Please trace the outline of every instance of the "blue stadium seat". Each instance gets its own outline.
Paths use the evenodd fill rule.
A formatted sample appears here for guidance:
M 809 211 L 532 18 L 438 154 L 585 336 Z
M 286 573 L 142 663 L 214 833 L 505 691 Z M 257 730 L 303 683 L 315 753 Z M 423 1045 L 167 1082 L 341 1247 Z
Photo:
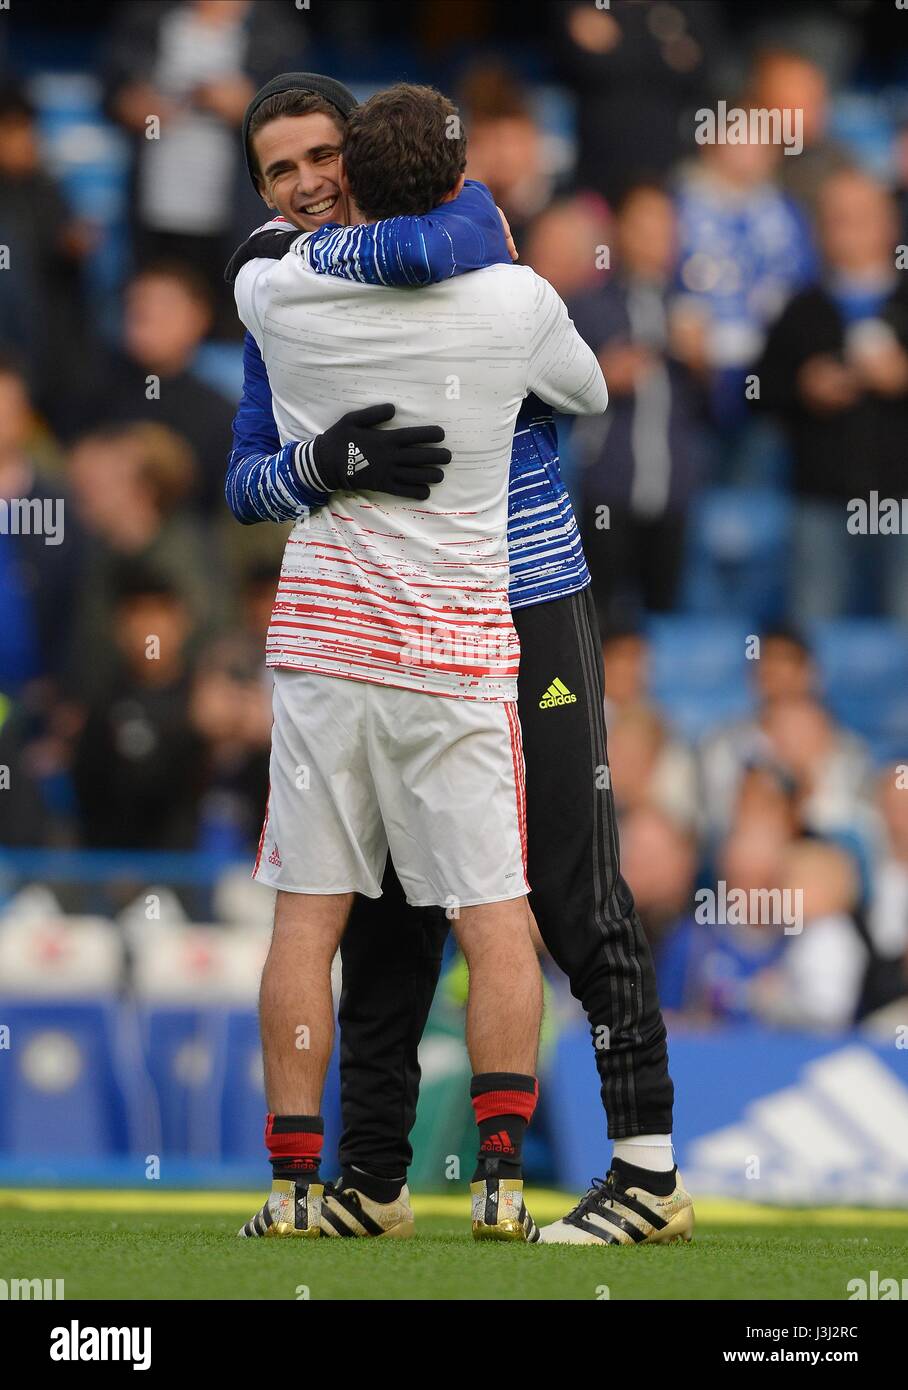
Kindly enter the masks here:
M 851 693 L 859 695 L 871 690 L 882 691 L 908 687 L 908 629 L 898 622 L 872 619 L 844 619 L 813 624 L 808 635 L 822 674 L 824 688 L 831 698 Z
M 901 116 L 895 96 L 897 89 L 894 85 L 891 93 L 860 92 L 853 90 L 839 93 L 830 114 L 830 138 L 851 152 L 860 164 L 884 181 L 891 177 L 893 139 L 897 125 L 901 124 Z
M 755 628 L 737 621 L 683 616 L 667 616 L 651 618 L 646 631 L 651 643 L 650 692 L 671 723 L 684 738 L 696 740 L 718 724 L 748 713 L 751 705 L 745 645 L 747 637 L 755 633 Z
M 242 393 L 244 377 L 242 344 L 211 342 L 201 345 L 193 364 L 192 373 L 233 402 L 238 401 Z
M 119 286 L 126 271 L 129 256 L 127 227 L 130 151 L 128 138 L 109 121 L 102 109 L 102 87 L 99 78 L 87 72 L 59 72 L 41 71 L 29 83 L 30 94 L 37 107 L 42 134 L 50 152 L 52 166 L 62 185 L 66 199 L 76 215 L 92 222 L 100 229 L 100 240 L 88 259 L 87 272 L 93 295 L 109 297 Z
M 878 762 L 908 758 L 908 630 L 900 623 L 871 619 L 852 619 L 818 623 L 811 628 L 809 635 L 820 671 L 824 699 L 836 718 L 868 739 Z
M 726 618 L 746 613 L 755 624 L 763 625 L 781 618 L 785 608 L 791 515 L 791 503 L 785 493 L 767 488 L 716 488 L 703 492 L 692 511 L 687 541 L 681 604 L 687 613 Z
M 17 553 L 17 542 L 2 534 L 0 538 L 0 691 L 11 695 L 17 693 L 22 686 L 40 672 L 41 666 L 37 638 L 37 624 L 30 581 Z
M 29 1001 L 0 998 L 0 1022 L 10 1027 L 10 1048 L 0 1051 L 0 1151 L 6 1159 L 58 1158 L 96 1160 L 112 1155 L 126 1156 L 135 1148 L 130 1131 L 130 1116 L 138 1114 L 141 1101 L 129 1091 L 142 1085 L 140 1072 L 125 1064 L 118 1037 L 118 1005 L 113 1001 Z
M 263 1135 L 266 1106 L 264 1095 L 261 1042 L 257 1014 L 251 1009 L 230 1010 L 227 1022 L 227 1074 L 231 1081 L 224 1091 L 221 1118 L 222 1153 L 226 1159 L 260 1159 L 263 1155 Z
M 221 1158 L 221 1112 L 228 1075 L 227 1059 L 228 1011 L 222 1008 L 164 1007 L 147 1007 L 140 1010 L 139 1017 L 147 1066 L 157 1095 L 160 1113 L 162 1153 L 201 1161 Z
M 263 1136 L 266 1107 L 262 1076 L 262 1054 L 257 1013 L 253 1010 L 233 1009 L 227 1016 L 226 1075 L 230 1082 L 223 1090 L 221 1116 L 221 1153 L 225 1161 L 265 1161 Z M 340 1099 L 337 1038 L 328 1071 L 322 1108 L 325 1125 L 325 1176 L 333 1176 L 340 1131 Z

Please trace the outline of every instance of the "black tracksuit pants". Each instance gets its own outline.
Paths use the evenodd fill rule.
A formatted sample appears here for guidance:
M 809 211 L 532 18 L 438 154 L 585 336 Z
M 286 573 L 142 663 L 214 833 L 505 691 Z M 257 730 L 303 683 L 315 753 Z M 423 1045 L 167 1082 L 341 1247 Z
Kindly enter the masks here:
M 590 588 L 566 598 L 513 611 L 521 646 L 518 701 L 526 766 L 529 900 L 547 949 L 569 979 L 572 991 L 588 1015 L 610 1138 L 672 1130 L 673 1087 L 668 1072 L 665 1028 L 658 1002 L 652 958 L 629 889 L 620 875 L 616 816 L 607 770 L 601 649 Z M 343 1132 L 339 1155 L 342 1166 L 356 1165 L 380 1176 L 399 1176 L 413 1159 L 408 1136 L 415 1120 L 419 1078 L 417 1050 L 435 991 L 449 924 L 442 910 L 409 908 L 390 863 L 379 900 L 357 898 L 342 944 L 343 985 L 340 1005 Z M 576 699 L 548 693 L 555 679 Z

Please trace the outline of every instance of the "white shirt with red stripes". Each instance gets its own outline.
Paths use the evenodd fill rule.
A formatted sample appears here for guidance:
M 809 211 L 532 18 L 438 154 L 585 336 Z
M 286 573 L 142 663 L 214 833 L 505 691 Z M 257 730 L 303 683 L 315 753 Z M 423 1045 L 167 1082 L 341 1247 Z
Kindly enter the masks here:
M 515 421 L 523 398 L 531 391 L 558 410 L 579 414 L 600 414 L 608 403 L 605 384 L 595 357 L 577 334 L 557 293 L 528 267 L 494 266 L 418 290 L 379 288 L 314 273 L 295 250 L 280 260 L 252 260 L 242 268 L 235 284 L 239 316 L 258 342 L 271 383 L 274 416 L 282 442 L 307 439 L 327 429 L 348 411 L 388 401 L 398 408 L 389 428 L 439 423 L 453 458 L 425 503 L 374 493 L 333 493 L 329 504 L 300 520 L 288 540 L 267 642 L 267 663 L 454 697 L 498 701 L 515 699 L 519 646 L 508 603 L 508 481 Z

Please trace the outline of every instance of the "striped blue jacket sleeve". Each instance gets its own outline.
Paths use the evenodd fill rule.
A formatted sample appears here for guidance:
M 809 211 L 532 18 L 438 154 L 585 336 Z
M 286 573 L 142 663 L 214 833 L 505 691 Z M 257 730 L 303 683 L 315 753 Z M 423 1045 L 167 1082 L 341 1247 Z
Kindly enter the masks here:
M 318 272 L 369 284 L 397 287 L 421 287 L 495 264 L 511 264 L 500 217 L 491 194 L 481 183 L 468 180 L 458 197 L 424 215 L 395 217 L 356 227 L 340 227 L 329 223 L 303 239 L 293 248 Z
M 225 489 L 226 500 L 234 516 L 243 524 L 254 524 L 260 521 L 284 522 L 294 520 L 328 501 L 330 494 L 320 489 L 311 472 L 312 441 L 291 441 L 282 447 L 273 414 L 271 392 L 266 368 L 254 338 L 247 331 L 244 343 L 244 382 L 242 395 L 233 424 L 233 447 L 230 458 Z

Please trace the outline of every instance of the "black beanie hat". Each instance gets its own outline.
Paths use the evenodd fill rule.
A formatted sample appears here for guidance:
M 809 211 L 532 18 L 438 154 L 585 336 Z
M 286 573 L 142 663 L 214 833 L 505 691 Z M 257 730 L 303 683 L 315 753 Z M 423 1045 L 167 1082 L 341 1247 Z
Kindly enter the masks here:
M 315 73 L 296 72 L 279 74 L 260 88 L 247 106 L 242 125 L 243 149 L 247 167 L 254 186 L 258 192 L 248 137 L 251 118 L 263 102 L 272 96 L 291 91 L 296 91 L 320 96 L 337 109 L 345 119 L 358 104 L 356 99 L 347 87 L 334 79 Z

